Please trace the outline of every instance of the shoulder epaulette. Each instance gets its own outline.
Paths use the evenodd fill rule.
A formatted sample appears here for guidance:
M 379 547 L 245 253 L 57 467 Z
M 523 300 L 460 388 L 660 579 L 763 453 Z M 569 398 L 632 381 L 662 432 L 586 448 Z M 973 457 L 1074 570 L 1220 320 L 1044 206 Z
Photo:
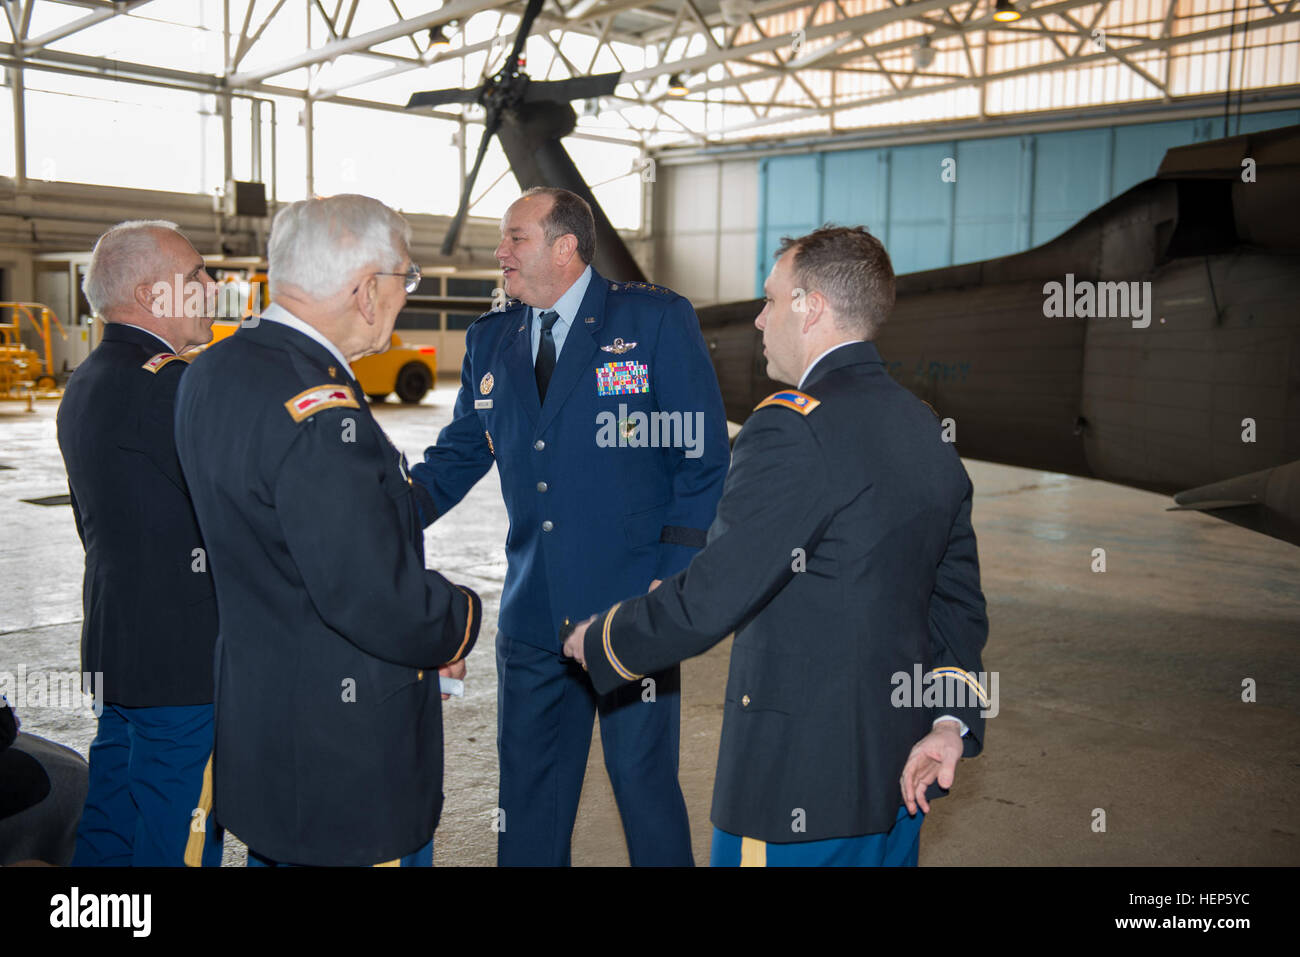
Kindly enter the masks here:
M 312 415 L 326 409 L 339 407 L 360 408 L 359 404 L 348 385 L 328 384 L 307 389 L 285 402 L 284 405 L 295 422 L 300 422 Z
M 821 404 L 819 400 L 797 390 L 785 390 L 773 394 L 764 399 L 756 406 L 754 411 L 769 406 L 782 406 L 798 412 L 806 416 Z
M 188 360 L 175 354 L 165 352 L 154 355 L 142 365 L 142 368 L 156 375 L 164 366 L 173 361 L 180 361 L 187 364 Z
M 638 292 L 663 298 L 669 298 L 676 295 L 672 290 L 652 284 L 637 282 L 625 282 L 621 283 L 610 282 L 610 291 L 617 292 L 621 291 L 632 292 Z
M 501 308 L 494 308 L 480 315 L 471 325 L 479 323 L 510 312 L 524 305 L 521 300 L 515 299 L 508 299 Z

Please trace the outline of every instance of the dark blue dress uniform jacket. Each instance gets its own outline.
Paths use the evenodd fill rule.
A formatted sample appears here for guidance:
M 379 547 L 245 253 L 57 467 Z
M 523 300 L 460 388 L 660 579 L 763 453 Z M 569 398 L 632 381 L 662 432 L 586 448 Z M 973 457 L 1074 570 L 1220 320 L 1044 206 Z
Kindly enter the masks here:
M 558 629 L 566 617 L 578 621 L 621 597 L 643 593 L 654 578 L 665 578 L 684 567 L 698 550 L 713 518 L 730 456 L 720 392 L 695 313 L 686 298 L 647 283 L 613 283 L 594 272 L 559 356 L 543 406 L 538 400 L 527 306 L 515 301 L 504 310 L 483 315 L 468 328 L 462 380 L 452 419 L 411 475 L 428 489 L 439 514 L 453 507 L 496 461 L 511 525 L 506 542 L 508 570 L 501 602 L 499 629 L 514 640 L 559 651 Z M 664 447 L 662 429 L 651 436 L 649 414 L 655 410 L 703 419 L 697 457 L 681 447 Z M 644 367 L 645 379 L 632 385 L 636 391 L 602 395 L 599 381 L 612 371 L 609 366 Z M 625 446 L 607 444 L 611 434 L 637 422 L 637 412 L 647 420 Z M 603 447 L 597 440 L 602 421 L 607 424 Z
M 890 831 L 901 803 L 899 780 L 909 751 L 941 714 L 953 714 L 969 726 L 964 752 L 971 757 L 982 749 L 984 721 L 972 695 L 966 707 L 900 707 L 898 676 L 943 667 L 963 669 L 978 679 L 987 624 L 971 516 L 972 486 L 954 447 L 942 441 L 940 423 L 928 407 L 888 376 L 873 344 L 865 342 L 839 348 L 819 361 L 800 392 L 760 404 L 742 429 L 708 544 L 687 569 L 646 597 L 624 602 L 598 617 L 585 634 L 584 651 L 591 679 L 599 692 L 706 650 L 735 630 L 711 817 L 723 831 L 776 843 L 842 838 Z M 791 827 L 801 808 L 806 831 Z
M 102 702 L 128 707 L 191 706 L 213 701 L 213 651 L 217 629 L 216 603 L 200 534 L 176 452 L 172 425 L 176 389 L 188 365 L 148 331 L 108 322 L 101 341 L 71 377 L 57 414 L 58 437 L 68 474 L 73 513 L 86 553 L 83 594 L 82 671 L 103 673 Z
M 266 320 L 212 347 L 193 363 L 177 401 L 178 450 L 207 540 L 221 623 L 217 646 L 214 811 L 218 821 L 262 855 L 287 864 L 369 865 L 406 855 L 429 841 L 438 820 L 442 797 L 442 729 L 438 666 L 464 656 L 475 642 L 481 617 L 478 597 L 425 567 L 419 514 L 404 459 L 373 419 L 356 383 L 323 346 L 290 327 Z

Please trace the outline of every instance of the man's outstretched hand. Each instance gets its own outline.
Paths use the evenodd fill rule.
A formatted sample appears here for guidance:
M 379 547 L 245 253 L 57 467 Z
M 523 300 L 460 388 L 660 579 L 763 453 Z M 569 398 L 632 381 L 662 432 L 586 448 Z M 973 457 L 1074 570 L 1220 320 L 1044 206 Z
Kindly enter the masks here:
M 954 782 L 956 765 L 963 753 L 960 723 L 954 720 L 944 720 L 936 723 L 932 731 L 914 745 L 904 768 L 900 781 L 903 801 L 910 814 L 915 814 L 918 804 L 923 812 L 929 813 L 930 808 L 925 796 L 928 786 L 937 780 L 940 786 L 947 790 Z

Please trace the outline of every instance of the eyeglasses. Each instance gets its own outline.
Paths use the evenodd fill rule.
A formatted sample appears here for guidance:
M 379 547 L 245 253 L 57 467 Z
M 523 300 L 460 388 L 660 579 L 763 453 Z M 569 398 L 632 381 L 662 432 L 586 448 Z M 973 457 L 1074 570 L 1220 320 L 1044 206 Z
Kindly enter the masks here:
M 402 277 L 405 279 L 405 290 L 408 294 L 416 291 L 422 279 L 422 273 L 420 267 L 416 264 L 412 264 L 410 268 L 406 271 L 401 273 L 393 272 L 378 272 L 370 274 L 372 275 L 388 275 Z M 352 292 L 353 296 L 359 290 L 360 284 Z

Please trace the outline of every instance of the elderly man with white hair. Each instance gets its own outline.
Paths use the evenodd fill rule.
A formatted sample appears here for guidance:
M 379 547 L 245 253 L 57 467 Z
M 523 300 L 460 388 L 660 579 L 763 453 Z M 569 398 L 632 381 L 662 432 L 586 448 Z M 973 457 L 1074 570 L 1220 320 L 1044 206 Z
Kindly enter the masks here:
M 90 749 L 90 786 L 78 827 L 74 865 L 220 865 L 222 836 L 202 812 L 205 776 L 213 741 L 213 653 L 217 629 L 215 599 L 202 540 L 174 446 L 173 415 L 176 392 L 187 366 L 179 354 L 210 340 L 215 288 L 200 255 L 171 222 L 134 220 L 112 228 L 97 241 L 83 288 L 103 328 L 101 342 L 73 374 L 58 412 L 58 439 L 68 473 L 72 512 L 86 551 L 83 597 L 82 664 L 98 715 L 97 733 Z
M 409 228 L 398 214 L 368 197 L 347 195 L 292 203 L 275 216 L 268 250 L 272 304 L 260 317 L 196 360 L 177 401 L 176 436 L 214 576 L 220 624 L 216 659 L 216 747 L 212 771 L 217 821 L 249 845 L 250 865 L 428 865 L 442 802 L 442 734 L 439 674 L 460 678 L 482 618 L 478 596 L 424 566 L 422 514 L 433 514 L 425 492 L 410 483 L 405 460 L 371 415 L 349 363 L 387 347 L 399 311 L 420 277 L 409 253 Z

